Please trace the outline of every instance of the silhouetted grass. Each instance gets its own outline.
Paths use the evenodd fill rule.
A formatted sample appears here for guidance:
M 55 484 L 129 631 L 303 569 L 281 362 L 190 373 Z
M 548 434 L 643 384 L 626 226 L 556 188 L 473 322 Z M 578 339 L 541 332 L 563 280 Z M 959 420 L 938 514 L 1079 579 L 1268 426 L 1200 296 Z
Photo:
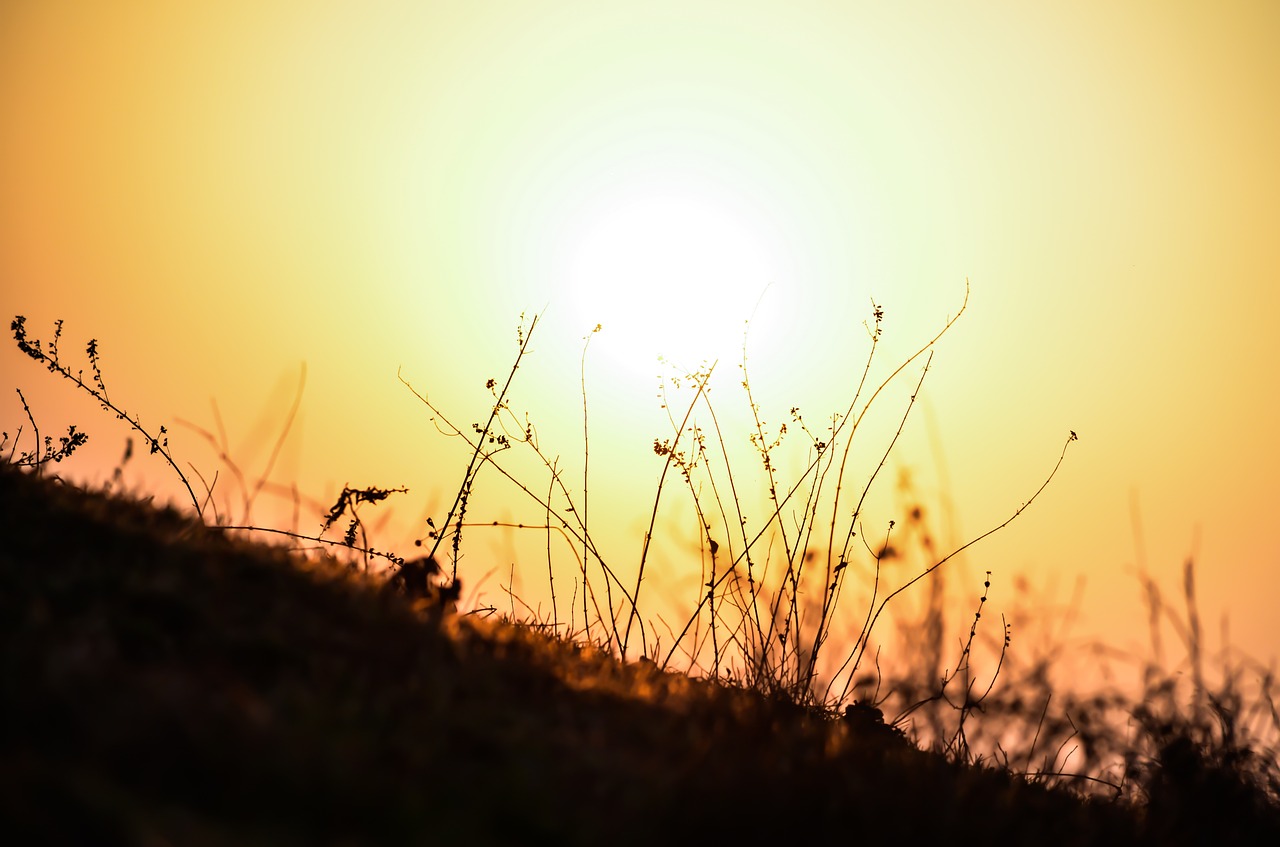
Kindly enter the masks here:
M 971 664 L 988 592 L 984 591 L 954 663 L 932 648 L 902 658 L 904 671 L 854 675 L 876 619 L 898 590 L 873 593 L 845 668 L 846 690 L 831 697 L 833 675 L 818 685 L 818 655 L 828 642 L 850 550 L 828 561 L 816 618 L 806 624 L 801 598 L 811 518 L 785 543 L 780 578 L 768 583 L 744 528 L 735 561 L 719 564 L 713 526 L 739 526 L 727 456 L 713 512 L 691 484 L 717 442 L 685 412 L 657 453 L 686 482 L 708 533 L 707 592 L 667 656 L 683 643 L 704 678 L 667 670 L 639 615 L 640 588 L 608 565 L 590 533 L 585 497 L 567 513 L 522 480 L 515 480 L 582 549 L 580 582 L 566 620 L 524 622 L 455 614 L 459 580 L 434 564 L 447 540 L 456 562 L 474 471 L 513 443 L 493 426 L 510 409 L 495 382 L 493 415 L 472 430 L 474 453 L 450 515 L 428 535 L 429 554 L 409 560 L 370 548 L 355 508 L 390 495 L 385 489 L 346 489 L 324 516 L 326 528 L 347 516 L 347 529 L 327 553 L 259 544 L 203 519 L 213 492 L 201 499 L 183 477 L 195 514 L 156 508 L 134 497 L 87 492 L 61 482 L 48 470 L 75 450 L 75 428 L 59 448 L 35 434 L 36 448 L 18 453 L 16 439 L 0 469 L 0 626 L 3 630 L 4 738 L 0 742 L 0 806 L 12 843 L 628 843 L 686 841 L 978 839 L 1017 844 L 1248 844 L 1280 841 L 1280 795 L 1274 752 L 1258 745 L 1277 721 L 1268 677 L 1249 703 L 1234 672 L 1215 691 L 1205 679 L 1197 625 L 1185 627 L 1197 668 L 1191 701 L 1152 668 L 1142 702 L 1055 692 L 1051 662 L 1005 665 L 1009 629 L 1005 625 L 984 683 Z M 93 375 L 88 381 L 26 335 L 19 318 L 14 333 L 23 351 L 94 396 L 178 470 L 165 439 L 107 400 L 94 343 L 88 349 Z M 844 472 L 828 477 L 843 429 L 833 420 L 802 486 L 771 483 L 776 512 L 754 538 L 776 523 L 791 495 L 816 503 L 828 478 L 838 500 Z M 1067 772 L 1062 751 L 1083 744 L 1091 767 Z M 886 537 L 870 554 L 877 587 L 881 562 L 896 554 Z M 946 561 L 918 531 L 931 575 Z M 544 459 L 554 489 L 574 504 L 554 461 Z M 693 406 L 703 401 L 710 370 L 692 376 Z M 757 417 L 759 449 L 768 469 L 772 436 Z M 646 659 L 628 662 L 633 621 Z M 1133 717 L 1128 736 L 1106 718 L 1127 710 Z M 925 613 L 940 632 L 940 600 L 932 595 Z M 1105 772 L 1107 756 L 1122 758 L 1122 773 Z M 386 573 L 369 567 L 371 555 L 392 564 Z M 1194 619 L 1194 594 L 1187 569 L 1188 615 Z M 861 419 L 855 404 L 839 420 Z M 530 429 L 523 444 L 540 450 Z
M 971 768 L 916 750 L 891 734 L 860 731 L 789 702 L 615 658 L 519 626 L 442 614 L 437 606 L 413 601 L 331 559 L 304 562 L 285 550 L 231 539 L 171 510 L 89 493 L 6 466 L 0 472 L 0 507 L 6 540 L 0 552 L 0 625 L 4 631 L 3 805 L 9 843 L 578 843 L 638 843 L 716 835 L 798 837 L 855 833 L 866 838 L 940 837 L 957 832 L 1021 843 L 1096 843 L 1129 841 L 1137 825 L 1117 807 L 1082 803 L 1069 794 L 1028 784 L 1002 771 Z

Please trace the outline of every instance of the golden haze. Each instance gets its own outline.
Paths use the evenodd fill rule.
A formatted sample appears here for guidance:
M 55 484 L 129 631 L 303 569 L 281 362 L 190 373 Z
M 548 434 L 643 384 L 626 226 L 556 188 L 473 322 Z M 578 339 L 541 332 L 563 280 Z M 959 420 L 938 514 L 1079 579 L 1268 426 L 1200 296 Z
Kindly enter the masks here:
M 428 510 L 438 516 L 459 482 L 467 451 L 438 434 L 396 370 L 466 425 L 486 413 L 485 379 L 506 375 L 519 313 L 544 313 L 534 355 L 520 373 L 513 405 L 531 411 L 544 445 L 580 476 L 582 339 L 598 321 L 584 365 L 592 411 L 592 509 L 618 528 L 609 546 L 631 559 L 659 470 L 650 443 L 668 431 L 654 394 L 657 352 L 688 366 L 719 357 L 716 409 L 743 432 L 736 363 L 744 319 L 751 318 L 751 378 L 774 425 L 796 404 L 811 423 L 846 403 L 864 357 L 872 297 L 887 312 L 881 362 L 895 363 L 945 323 L 973 281 L 970 309 L 941 345 L 870 525 L 894 518 L 894 484 L 905 467 L 927 503 L 951 502 L 958 542 L 1003 521 L 1043 480 L 1070 428 L 1082 434 L 1053 486 L 1020 520 L 970 553 L 969 572 L 995 571 L 994 598 L 1011 602 L 1018 574 L 1064 605 L 1082 575 L 1084 631 L 1138 646 L 1144 641 L 1131 504 L 1139 503 L 1146 564 L 1173 591 L 1185 556 L 1196 555 L 1206 618 L 1229 614 L 1234 642 L 1262 659 L 1275 655 L 1280 404 L 1272 387 L 1280 350 L 1280 158 L 1280 9 L 1273 3 L 982 4 L 705 3 L 284 3 L 147 4 L 5 3 L 0 24 L 0 303 L 42 338 L 64 317 L 68 352 L 97 336 L 113 397 L 151 423 L 171 422 L 175 451 L 210 472 L 217 463 L 189 422 L 213 432 L 215 399 L 235 458 L 251 474 L 263 466 L 305 360 L 308 376 L 302 416 L 272 477 L 324 500 L 345 484 L 412 487 L 397 507 L 387 545 L 404 544 Z M 45 432 L 75 421 L 92 433 L 96 449 L 71 474 L 100 479 L 116 462 L 125 433 L 5 345 L 0 400 L 9 432 L 25 420 L 13 388 L 22 387 Z M 494 602 L 509 565 L 509 535 L 474 533 L 470 568 Z M 481 478 L 472 515 L 531 520 L 538 513 L 493 473 Z M 289 521 L 287 502 L 260 502 L 259 522 Z M 155 485 L 171 485 L 163 469 L 135 459 L 134 470 Z M 901 409 L 902 392 L 884 402 L 885 427 Z

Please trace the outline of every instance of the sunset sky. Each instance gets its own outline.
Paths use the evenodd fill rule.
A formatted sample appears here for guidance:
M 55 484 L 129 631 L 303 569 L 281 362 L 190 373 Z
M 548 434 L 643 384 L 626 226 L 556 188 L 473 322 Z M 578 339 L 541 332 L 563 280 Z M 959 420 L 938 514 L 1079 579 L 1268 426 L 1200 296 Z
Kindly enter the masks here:
M 745 320 L 751 389 L 773 428 L 797 405 L 812 428 L 849 403 L 863 367 L 874 300 L 886 314 L 872 373 L 877 383 L 956 315 L 970 286 L 967 310 L 943 340 L 864 520 L 871 536 L 904 514 L 897 483 L 906 477 L 952 547 L 1005 521 L 1045 480 L 1072 429 L 1079 434 L 1054 481 L 1018 521 L 966 552 L 965 574 L 994 571 L 992 603 L 1014 604 L 1016 580 L 1060 612 L 1083 576 L 1077 632 L 1140 648 L 1146 641 L 1136 562 L 1176 595 L 1184 560 L 1194 555 L 1211 648 L 1226 615 L 1233 644 L 1263 661 L 1280 654 L 1280 485 L 1280 398 L 1280 5 L 1273 2 L 889 3 L 785 2 L 368 2 L 9 2 L 0 7 L 0 310 L 42 339 L 64 318 L 63 358 L 81 368 L 86 339 L 98 338 L 111 397 L 150 425 L 168 424 L 175 454 L 211 477 L 220 464 L 200 433 L 225 425 L 231 456 L 251 479 L 262 470 L 306 364 L 303 406 L 270 478 L 323 502 L 347 484 L 410 487 L 390 511 L 381 546 L 404 549 L 428 513 L 442 518 L 470 455 L 462 442 L 441 436 L 396 371 L 464 428 L 487 415 L 486 379 L 506 379 L 521 318 L 542 314 L 510 401 L 581 488 L 583 376 L 590 410 L 590 506 L 619 563 L 636 558 L 661 466 L 651 442 L 672 435 L 657 396 L 660 353 L 676 368 L 718 359 L 711 398 L 748 484 L 755 476 L 739 373 Z M 129 432 L 7 344 L 0 351 L 0 415 L 10 436 L 27 422 L 14 388 L 22 389 L 44 434 L 87 429 L 92 450 L 58 470 L 73 479 L 105 480 Z M 502 607 L 514 557 L 534 557 L 522 584 L 532 593 L 546 562 L 543 536 L 473 530 L 463 580 Z M 538 521 L 543 511 L 494 473 L 481 475 L 469 519 Z M 921 373 L 913 365 L 875 405 L 859 455 L 874 468 Z M 672 567 L 697 531 L 674 483 L 667 555 Z M 168 499 L 179 494 L 167 469 L 141 455 L 129 463 L 131 479 Z M 267 496 L 254 505 L 258 523 L 288 525 L 292 504 Z M 531 487 L 546 491 L 545 469 L 524 457 Z M 763 510 L 759 484 L 745 498 L 753 515 Z M 980 576 L 957 587 L 976 598 Z

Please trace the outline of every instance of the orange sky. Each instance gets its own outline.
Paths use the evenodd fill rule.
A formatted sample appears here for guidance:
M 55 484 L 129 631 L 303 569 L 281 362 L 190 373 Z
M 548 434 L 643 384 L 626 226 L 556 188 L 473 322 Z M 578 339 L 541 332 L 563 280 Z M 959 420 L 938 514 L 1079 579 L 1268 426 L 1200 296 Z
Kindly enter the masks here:
M 721 358 L 714 400 L 751 479 L 736 365 L 743 319 L 751 317 L 752 384 L 773 425 L 797 404 L 812 424 L 847 403 L 864 358 L 872 297 L 886 309 L 880 378 L 956 313 L 971 280 L 969 309 L 941 345 L 868 525 L 895 518 L 894 484 L 905 467 L 926 503 L 951 502 L 959 541 L 998 525 L 1044 481 L 1070 429 L 1080 434 L 1054 484 L 1017 522 L 968 553 L 967 572 L 995 571 L 995 598 L 1012 604 L 1018 575 L 1063 606 L 1084 575 L 1081 632 L 1140 645 L 1143 633 L 1131 504 L 1139 504 L 1147 566 L 1175 593 L 1183 559 L 1195 553 L 1207 626 L 1229 613 L 1232 641 L 1260 659 L 1276 655 L 1280 544 L 1275 531 L 1280 293 L 1280 7 L 1270 2 L 1025 4 L 739 3 L 127 3 L 15 2 L 0 12 L 0 303 L 41 338 L 66 319 L 65 356 L 98 337 L 112 396 L 149 423 L 169 422 L 176 452 L 210 473 L 218 464 L 187 421 L 212 431 L 216 399 L 236 461 L 259 473 L 306 362 L 304 409 L 272 477 L 325 499 L 343 485 L 410 486 L 383 543 L 395 548 L 458 487 L 467 451 L 436 433 L 422 407 L 396 379 L 397 369 L 464 425 L 485 415 L 485 378 L 506 376 L 520 313 L 546 312 L 512 403 L 533 416 L 545 447 L 581 479 L 581 338 L 599 321 L 585 364 L 592 415 L 592 509 L 613 527 L 618 561 L 634 558 L 660 466 L 650 444 L 667 433 L 655 395 L 655 355 Z M 120 453 L 125 431 L 7 346 L 0 351 L 0 409 L 10 434 L 25 420 L 13 387 L 23 388 L 45 433 L 78 422 L 98 448 L 67 472 L 100 479 Z M 512 539 L 474 534 L 470 582 L 504 605 Z M 492 473 L 482 478 L 471 515 L 537 519 L 538 513 Z M 875 456 L 914 382 L 902 382 L 860 455 Z M 135 459 L 136 477 L 172 488 L 162 468 Z M 263 501 L 258 522 L 287 521 L 288 506 Z

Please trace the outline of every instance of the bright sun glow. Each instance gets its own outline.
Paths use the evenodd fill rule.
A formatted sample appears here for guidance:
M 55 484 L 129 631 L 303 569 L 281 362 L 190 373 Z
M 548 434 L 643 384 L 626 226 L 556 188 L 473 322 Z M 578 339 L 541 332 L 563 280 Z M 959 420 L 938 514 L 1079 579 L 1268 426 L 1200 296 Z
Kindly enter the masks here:
M 743 198 L 714 183 L 656 179 L 647 173 L 595 194 L 572 213 L 560 233 L 553 258 L 554 272 L 584 326 L 600 323 L 607 330 L 600 343 L 625 366 L 649 374 L 658 355 L 684 368 L 694 368 L 703 360 L 739 356 L 745 321 L 751 318 L 753 344 L 765 330 L 753 310 L 770 284 L 778 282 L 781 254 L 770 223 Z

